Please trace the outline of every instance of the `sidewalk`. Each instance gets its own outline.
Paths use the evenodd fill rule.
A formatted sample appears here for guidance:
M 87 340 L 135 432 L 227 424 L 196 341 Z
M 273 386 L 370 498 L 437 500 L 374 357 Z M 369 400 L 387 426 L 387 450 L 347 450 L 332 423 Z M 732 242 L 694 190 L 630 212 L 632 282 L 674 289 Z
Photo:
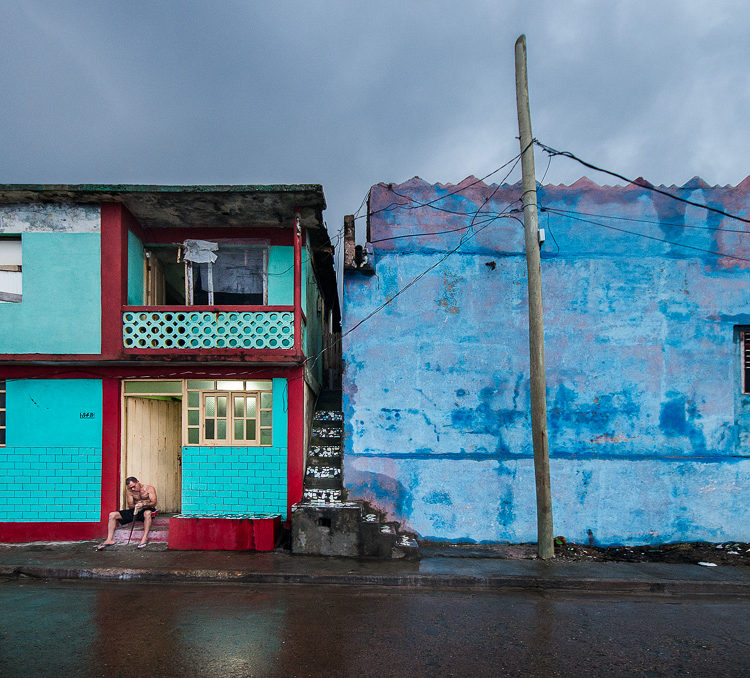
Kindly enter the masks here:
M 267 584 L 301 584 L 504 590 L 573 591 L 604 593 L 750 595 L 750 568 L 742 566 L 704 567 L 684 564 L 568 562 L 472 557 L 427 557 L 419 561 L 375 561 L 290 555 L 281 551 L 266 553 L 227 551 L 169 551 L 162 545 L 151 544 L 146 550 L 137 550 L 134 545 L 113 547 L 102 552 L 94 552 L 95 542 L 48 544 L 0 545 L 0 577 L 26 577 L 57 579 L 169 582 L 221 582 Z

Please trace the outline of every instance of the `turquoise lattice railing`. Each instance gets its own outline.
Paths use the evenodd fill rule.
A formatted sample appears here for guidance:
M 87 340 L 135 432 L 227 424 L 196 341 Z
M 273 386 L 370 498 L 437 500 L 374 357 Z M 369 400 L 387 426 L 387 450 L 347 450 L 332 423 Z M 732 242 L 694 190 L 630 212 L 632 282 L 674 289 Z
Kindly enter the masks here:
M 123 345 L 127 349 L 292 349 L 294 345 L 294 315 L 292 311 L 222 312 L 190 311 L 128 311 L 123 313 Z

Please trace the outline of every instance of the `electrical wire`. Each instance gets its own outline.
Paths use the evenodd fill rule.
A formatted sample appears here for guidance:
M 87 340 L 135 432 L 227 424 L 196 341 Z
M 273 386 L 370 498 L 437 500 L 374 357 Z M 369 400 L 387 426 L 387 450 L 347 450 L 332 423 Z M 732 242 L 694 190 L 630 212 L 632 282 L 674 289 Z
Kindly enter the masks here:
M 457 187 L 456 189 L 427 203 L 419 205 L 419 207 L 430 206 L 435 203 L 462 192 L 473 186 L 483 182 L 512 163 L 517 164 L 523 154 L 533 143 L 533 139 L 522 152 L 516 155 L 504 164 L 480 178 L 475 180 L 464 186 Z M 395 208 L 402 209 L 414 209 L 418 207 L 410 205 L 403 205 L 399 203 L 390 203 L 389 205 L 361 216 L 356 218 L 370 217 L 385 211 L 389 211 Z
M 551 156 L 561 156 L 570 158 L 591 169 L 613 176 L 629 183 L 646 189 L 684 203 L 746 223 L 750 223 L 750 219 L 739 216 L 714 207 L 689 200 L 658 188 L 643 180 L 634 180 L 616 172 L 599 167 L 582 159 L 568 151 L 559 151 L 544 144 L 535 139 L 532 141 Z
M 703 248 L 673 241 L 667 239 L 636 232 L 584 218 L 574 216 L 567 214 L 561 214 L 559 215 L 582 222 L 600 226 L 608 229 L 672 245 L 711 254 L 716 256 L 729 258 L 742 261 L 750 261 L 750 258 L 742 257 L 722 252 L 710 250 Z M 557 210 L 547 207 L 546 210 L 554 214 Z
M 369 242 L 376 243 L 408 237 L 418 237 L 443 234 L 469 229 L 478 215 L 500 188 L 504 182 L 514 170 L 520 160 L 520 154 L 503 166 L 506 167 L 510 162 L 514 162 L 510 169 L 488 197 L 485 198 L 482 205 L 476 210 L 472 212 L 461 212 L 435 206 L 434 203 L 445 198 L 456 194 L 457 191 L 442 196 L 426 203 L 418 201 L 406 195 L 399 193 L 390 186 L 390 191 L 398 196 L 410 201 L 415 204 L 412 206 L 404 206 L 404 208 L 411 209 L 428 208 L 443 212 L 460 216 L 473 216 L 472 221 L 469 226 L 441 231 L 409 234 L 405 234 L 378 239 Z M 496 217 L 505 214 L 508 208 L 512 203 L 511 203 L 500 212 L 490 212 L 484 213 L 489 217 Z M 518 198 L 515 202 L 519 202 L 522 198 Z
M 685 228 L 714 231 L 744 234 L 750 235 L 750 231 L 743 229 L 730 229 L 719 227 L 701 226 L 686 224 L 680 224 L 655 220 L 640 219 L 629 217 L 599 214 L 554 208 L 557 212 L 567 214 L 589 216 L 637 223 L 652 224 L 662 226 L 669 226 L 677 228 Z M 539 207 L 540 211 L 547 211 L 546 207 Z

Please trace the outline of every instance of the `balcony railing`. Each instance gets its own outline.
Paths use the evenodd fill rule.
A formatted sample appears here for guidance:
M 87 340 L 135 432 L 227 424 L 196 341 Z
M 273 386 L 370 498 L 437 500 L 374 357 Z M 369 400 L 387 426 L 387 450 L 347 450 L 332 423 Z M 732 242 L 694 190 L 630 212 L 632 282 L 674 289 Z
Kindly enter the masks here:
M 214 307 L 123 307 L 123 346 L 126 351 L 160 351 L 253 350 L 289 351 L 295 349 L 294 306 L 256 307 L 252 309 L 218 309 Z

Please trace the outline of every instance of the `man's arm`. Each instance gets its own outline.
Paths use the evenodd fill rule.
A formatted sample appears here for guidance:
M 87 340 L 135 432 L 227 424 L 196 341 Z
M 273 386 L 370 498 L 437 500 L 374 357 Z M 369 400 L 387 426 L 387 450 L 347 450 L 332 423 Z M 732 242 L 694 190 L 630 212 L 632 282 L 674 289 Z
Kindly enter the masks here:
M 146 509 L 152 509 L 156 507 L 157 501 L 157 497 L 155 489 L 153 486 L 146 486 L 142 489 L 147 493 L 148 498 L 144 500 L 140 500 L 135 506 L 136 512 Z
M 130 489 L 126 490 L 126 504 L 128 509 L 134 509 L 135 504 L 135 500 L 133 494 L 128 490 Z

